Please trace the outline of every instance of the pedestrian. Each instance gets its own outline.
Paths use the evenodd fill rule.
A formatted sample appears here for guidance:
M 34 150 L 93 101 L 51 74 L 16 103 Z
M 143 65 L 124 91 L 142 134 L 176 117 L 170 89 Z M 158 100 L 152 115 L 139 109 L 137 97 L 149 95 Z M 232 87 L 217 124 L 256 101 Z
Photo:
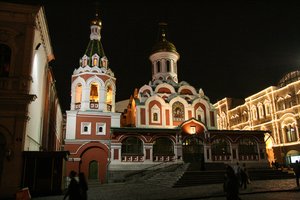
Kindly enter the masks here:
M 239 196 L 239 188 L 240 184 L 238 179 L 233 168 L 232 167 L 228 165 L 226 169 L 225 179 L 224 186 L 224 190 L 226 193 L 226 199 L 229 200 L 240 200 Z
M 239 162 L 237 162 L 233 169 L 234 169 L 234 172 L 236 176 L 237 177 L 240 184 L 241 184 L 241 168 L 239 164 Z
M 87 181 L 85 177 L 85 174 L 82 172 L 80 172 L 79 175 L 79 184 L 80 192 L 81 200 L 87 200 L 87 194 L 88 186 Z
M 241 188 L 247 189 L 247 185 L 249 182 L 249 176 L 248 171 L 244 162 L 242 169 L 241 167 Z
M 79 184 L 77 180 L 75 178 L 77 174 L 76 172 L 72 170 L 69 175 L 70 181 L 70 183 L 69 184 L 66 192 L 63 199 L 65 200 L 68 196 L 69 198 L 69 200 L 80 200 Z
M 296 160 L 296 162 L 293 168 L 294 174 L 295 172 L 296 180 L 297 187 L 299 187 L 299 183 L 300 171 L 300 164 L 298 160 Z

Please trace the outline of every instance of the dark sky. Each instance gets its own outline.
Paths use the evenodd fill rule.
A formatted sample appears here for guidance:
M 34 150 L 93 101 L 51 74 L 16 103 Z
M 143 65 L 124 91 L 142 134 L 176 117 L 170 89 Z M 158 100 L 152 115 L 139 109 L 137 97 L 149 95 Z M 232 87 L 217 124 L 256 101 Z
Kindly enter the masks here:
M 148 57 L 152 47 L 156 41 L 158 30 L 158 22 L 163 21 L 168 23 L 168 32 L 167 39 L 175 45 L 180 55 L 178 63 L 178 79 L 189 83 L 197 89 L 202 88 L 213 103 L 225 97 L 245 98 L 269 86 L 276 85 L 282 76 L 291 71 L 299 69 L 300 55 L 300 2 L 294 1 L 252 1 L 197 1 L 191 0 L 163 1 L 123 1 L 103 0 L 97 2 L 97 7 L 100 11 L 100 17 L 103 24 L 101 40 L 111 68 L 117 79 L 117 101 L 129 98 L 135 88 L 139 88 L 151 80 L 151 65 Z M 40 1 L 45 7 L 49 30 L 53 49 L 56 60 L 51 63 L 55 74 L 57 88 L 62 108 L 66 110 L 70 109 L 70 102 L 71 76 L 74 69 L 79 67 L 79 60 L 83 55 L 89 40 L 90 29 L 89 24 L 95 13 L 95 4 L 91 1 L 50 1 Z

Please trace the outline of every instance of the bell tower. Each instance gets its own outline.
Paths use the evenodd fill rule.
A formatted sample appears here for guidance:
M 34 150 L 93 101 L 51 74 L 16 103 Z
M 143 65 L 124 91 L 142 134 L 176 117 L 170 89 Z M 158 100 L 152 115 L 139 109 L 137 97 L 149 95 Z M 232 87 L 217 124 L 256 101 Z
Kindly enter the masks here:
M 102 168 L 98 168 L 98 166 L 108 166 L 108 148 L 110 141 L 110 131 L 111 127 L 120 127 L 120 113 L 115 113 L 116 79 L 112 70 L 111 70 L 101 42 L 101 36 L 102 22 L 97 13 L 90 24 L 90 39 L 86 49 L 83 55 L 79 60 L 79 67 L 74 70 L 71 80 L 71 104 L 70 109 L 67 113 L 66 135 L 65 144 L 65 150 L 70 151 L 70 157 L 67 163 L 67 175 L 71 170 L 82 171 L 87 175 L 96 179 L 102 182 L 105 181 L 106 174 L 106 169 Z M 92 170 L 94 174 L 90 171 L 92 165 L 94 169 Z

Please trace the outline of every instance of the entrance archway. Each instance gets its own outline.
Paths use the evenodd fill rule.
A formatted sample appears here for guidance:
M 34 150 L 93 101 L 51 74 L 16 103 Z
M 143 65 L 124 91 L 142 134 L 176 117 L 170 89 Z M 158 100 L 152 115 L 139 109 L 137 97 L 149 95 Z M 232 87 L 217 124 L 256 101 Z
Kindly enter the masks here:
M 200 137 L 194 136 L 189 136 L 184 139 L 182 144 L 183 148 L 183 158 L 184 162 L 188 162 L 193 163 L 197 162 L 198 163 L 204 163 L 204 149 L 203 142 Z

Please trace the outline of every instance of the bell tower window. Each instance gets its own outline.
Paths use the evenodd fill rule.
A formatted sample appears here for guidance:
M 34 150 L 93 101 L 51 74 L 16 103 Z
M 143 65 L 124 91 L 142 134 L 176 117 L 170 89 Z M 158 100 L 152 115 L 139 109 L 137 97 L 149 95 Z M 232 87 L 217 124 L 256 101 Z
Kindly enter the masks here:
M 75 103 L 81 103 L 82 93 L 82 86 L 80 83 L 76 85 L 75 96 Z
M 106 97 L 107 111 L 111 111 L 112 106 L 112 102 L 113 94 L 111 86 L 108 86 L 107 88 Z
M 96 83 L 92 83 L 90 87 L 90 102 L 99 102 L 99 96 L 98 91 L 99 85 Z

